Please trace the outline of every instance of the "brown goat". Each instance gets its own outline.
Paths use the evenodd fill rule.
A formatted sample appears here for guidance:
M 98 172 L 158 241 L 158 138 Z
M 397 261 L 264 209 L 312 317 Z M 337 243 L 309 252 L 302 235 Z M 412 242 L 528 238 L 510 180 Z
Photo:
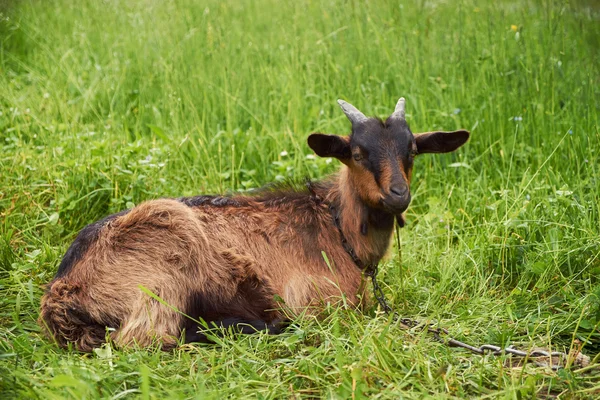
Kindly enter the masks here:
M 402 214 L 411 202 L 409 187 L 414 156 L 423 153 L 438 153 L 454 151 L 468 140 L 468 131 L 434 132 L 413 135 L 405 121 L 404 101 L 401 97 L 394 113 L 385 121 L 366 117 L 352 105 L 340 100 L 339 104 L 352 123 L 352 134 L 346 137 L 316 133 L 308 137 L 308 145 L 321 157 L 335 157 L 344 164 L 339 173 L 324 181 L 309 184 L 307 190 L 292 189 L 264 190 L 252 196 L 203 196 L 149 201 L 85 227 L 67 251 L 41 302 L 40 323 L 62 347 L 72 343 L 79 351 L 90 351 L 105 341 L 108 327 L 113 341 L 120 346 L 135 344 L 146 347 L 157 341 L 165 348 L 173 348 L 184 331 L 185 342 L 206 341 L 206 327 L 234 327 L 245 333 L 265 329 L 275 334 L 288 318 L 302 312 L 317 312 L 323 301 L 331 302 L 344 298 L 349 305 L 360 307 L 364 296 L 362 273 L 348 251 L 348 244 L 364 265 L 378 263 L 388 248 L 395 218 L 404 225 Z M 165 301 L 158 301 L 140 287 L 145 287 Z M 203 322 L 201 326 L 181 313 Z

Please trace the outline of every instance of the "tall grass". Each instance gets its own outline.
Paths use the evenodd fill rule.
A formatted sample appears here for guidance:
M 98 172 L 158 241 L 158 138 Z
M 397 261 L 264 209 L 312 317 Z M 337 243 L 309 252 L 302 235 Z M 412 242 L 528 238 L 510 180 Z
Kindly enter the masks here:
M 299 321 L 280 337 L 259 335 L 227 339 L 214 346 L 195 346 L 172 352 L 102 349 L 90 356 L 60 350 L 41 336 L 36 321 L 43 284 L 51 280 L 61 256 L 80 228 L 108 214 L 152 198 L 245 190 L 278 180 L 322 177 L 338 168 L 336 161 L 313 159 L 305 141 L 310 132 L 346 133 L 350 126 L 334 101 L 343 97 L 368 115 L 389 116 L 398 97 L 407 97 L 407 117 L 413 131 L 470 129 L 473 139 L 457 153 L 417 159 L 407 227 L 401 231 L 401 249 L 393 249 L 380 269 L 387 296 L 403 315 L 437 320 L 459 338 L 474 343 L 515 344 L 523 348 L 552 345 L 561 351 L 580 347 L 593 357 L 600 351 L 600 132 L 600 11 L 593 2 L 573 1 L 272 1 L 38 1 L 4 2 L 0 22 L 0 396 L 52 398 L 72 397 L 215 398 L 234 397 L 435 398 L 478 396 L 515 398 L 558 395 L 593 398 L 599 396 L 598 373 L 569 369 L 556 373 L 532 366 L 516 369 L 507 367 L 504 358 L 470 356 L 402 330 L 383 315 L 332 309 L 326 321 Z

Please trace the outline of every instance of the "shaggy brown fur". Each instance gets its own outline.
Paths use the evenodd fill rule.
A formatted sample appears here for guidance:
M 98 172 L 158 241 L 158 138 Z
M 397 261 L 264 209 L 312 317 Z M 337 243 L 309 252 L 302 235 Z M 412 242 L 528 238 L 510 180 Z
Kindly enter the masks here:
M 406 160 L 408 151 L 380 151 L 379 160 L 374 159 L 375 148 L 354 147 L 353 140 L 362 136 L 353 123 L 353 136 L 341 139 L 342 152 L 336 155 L 327 135 L 313 135 L 309 142 L 319 155 L 337 156 L 345 165 L 339 173 L 327 181 L 312 184 L 311 190 L 268 190 L 253 196 L 202 196 L 190 198 L 153 200 L 89 226 L 81 232 L 65 256 L 57 274 L 42 299 L 40 322 L 63 348 L 71 342 L 79 351 L 90 351 L 105 341 L 108 327 L 111 339 L 119 346 L 139 345 L 147 346 L 157 341 L 165 348 L 173 347 L 184 330 L 188 341 L 206 340 L 201 327 L 175 310 L 215 326 L 233 326 L 246 323 L 254 329 L 266 329 L 277 333 L 280 322 L 303 312 L 318 312 L 323 301 L 335 302 L 344 297 L 348 304 L 357 308 L 364 304 L 364 285 L 362 274 L 344 248 L 329 205 L 339 214 L 343 234 L 364 264 L 376 263 L 383 257 L 389 245 L 394 218 L 409 205 L 405 198 L 401 207 L 390 203 L 392 186 L 407 185 L 413 163 Z M 393 121 L 368 120 L 388 136 L 388 141 L 397 140 L 386 131 L 403 136 L 401 146 L 412 146 L 419 141 L 404 127 L 396 132 Z M 145 287 L 168 303 L 169 307 L 147 295 L 139 286 Z M 357 151 L 368 153 L 369 163 L 351 154 Z M 322 251 L 327 255 L 332 268 L 324 261 Z M 382 146 L 397 146 L 394 141 Z

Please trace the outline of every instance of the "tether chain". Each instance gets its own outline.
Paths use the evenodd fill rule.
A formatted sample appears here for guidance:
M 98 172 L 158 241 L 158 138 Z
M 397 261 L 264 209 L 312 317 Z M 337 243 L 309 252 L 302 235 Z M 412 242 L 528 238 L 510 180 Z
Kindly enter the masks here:
M 373 287 L 373 293 L 375 298 L 385 313 L 393 315 L 394 320 L 399 322 L 409 329 L 414 329 L 425 330 L 433 336 L 434 340 L 445 344 L 451 347 L 459 347 L 470 351 L 475 354 L 484 355 L 488 353 L 496 356 L 504 354 L 509 354 L 524 358 L 527 361 L 533 362 L 539 366 L 549 366 L 555 371 L 561 368 L 568 360 L 568 354 L 556 351 L 548 351 L 537 349 L 528 352 L 516 349 L 511 346 L 503 348 L 499 346 L 488 344 L 484 344 L 479 347 L 473 346 L 460 341 L 450 336 L 447 329 L 435 327 L 433 323 L 422 323 L 413 319 L 402 317 L 391 307 L 387 301 L 384 293 L 377 280 L 378 268 L 378 263 L 365 265 L 357 255 L 343 233 L 340 221 L 340 217 L 332 203 L 327 205 L 340 235 L 342 245 L 357 267 L 364 272 L 365 275 L 371 279 Z M 589 357 L 580 353 L 572 360 L 584 366 L 589 362 Z M 307 186 L 318 205 L 322 202 L 321 198 L 315 193 L 310 182 L 307 182 Z M 550 361 L 538 360 L 541 357 L 551 360 Z M 554 362 L 553 357 L 557 357 L 559 362 Z

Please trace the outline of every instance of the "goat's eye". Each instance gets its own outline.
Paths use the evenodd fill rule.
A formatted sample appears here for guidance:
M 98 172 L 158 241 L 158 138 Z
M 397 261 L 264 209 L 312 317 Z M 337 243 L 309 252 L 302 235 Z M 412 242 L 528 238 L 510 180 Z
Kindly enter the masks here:
M 358 153 L 354 153 L 353 155 L 353 159 L 356 161 L 358 161 L 362 160 L 363 157 L 362 154 Z

